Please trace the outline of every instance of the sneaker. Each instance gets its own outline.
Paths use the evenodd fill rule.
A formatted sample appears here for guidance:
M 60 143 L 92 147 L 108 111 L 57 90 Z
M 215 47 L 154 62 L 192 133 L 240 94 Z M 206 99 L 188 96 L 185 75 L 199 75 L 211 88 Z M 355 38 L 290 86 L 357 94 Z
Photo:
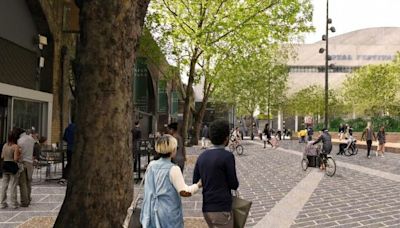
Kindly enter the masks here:
M 383 158 L 384 156 L 382 153 L 381 157 Z
M 378 156 L 378 152 L 375 152 L 376 156 L 377 158 Z
M 19 207 L 19 205 L 16 205 L 12 206 L 12 209 L 18 209 Z
M 370 154 L 367 158 L 370 159 L 371 158 Z

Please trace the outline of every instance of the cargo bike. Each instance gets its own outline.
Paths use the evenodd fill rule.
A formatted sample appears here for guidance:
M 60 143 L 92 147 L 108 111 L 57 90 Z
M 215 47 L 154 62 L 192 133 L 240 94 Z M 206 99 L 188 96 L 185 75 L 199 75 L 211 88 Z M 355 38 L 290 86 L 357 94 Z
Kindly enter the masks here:
M 311 144 L 314 142 L 310 141 L 306 146 L 301 163 L 301 168 L 305 171 L 310 167 L 315 167 L 319 168 L 322 162 L 326 170 L 325 171 L 326 175 L 332 177 L 336 172 L 336 163 L 334 159 L 328 154 L 323 154 L 322 152 L 321 145 L 316 145 L 318 146 Z

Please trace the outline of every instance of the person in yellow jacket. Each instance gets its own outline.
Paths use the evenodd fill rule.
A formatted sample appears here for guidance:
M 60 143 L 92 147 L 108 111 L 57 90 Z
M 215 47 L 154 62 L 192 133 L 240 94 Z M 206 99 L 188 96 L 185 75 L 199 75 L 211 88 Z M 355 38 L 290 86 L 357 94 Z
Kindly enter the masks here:
M 300 130 L 298 133 L 299 141 L 299 143 L 305 143 L 305 138 L 307 134 L 307 129 L 302 129 L 304 130 Z

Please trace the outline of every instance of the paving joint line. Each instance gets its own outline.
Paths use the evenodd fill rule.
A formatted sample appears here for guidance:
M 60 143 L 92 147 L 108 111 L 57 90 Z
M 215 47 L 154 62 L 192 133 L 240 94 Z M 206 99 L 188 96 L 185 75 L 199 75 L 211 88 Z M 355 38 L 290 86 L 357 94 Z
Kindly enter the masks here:
M 400 182 L 400 175 L 395 174 L 374 169 L 359 165 L 355 165 L 350 163 L 339 161 L 335 161 L 338 166 L 350 169 L 356 171 L 366 174 L 375 176 L 390 180 L 397 182 Z M 303 156 L 302 152 L 289 149 L 282 148 L 278 148 L 275 150 L 277 150 L 292 154 L 299 156 Z M 252 142 L 251 143 L 260 145 L 264 145 L 262 143 L 258 142 Z

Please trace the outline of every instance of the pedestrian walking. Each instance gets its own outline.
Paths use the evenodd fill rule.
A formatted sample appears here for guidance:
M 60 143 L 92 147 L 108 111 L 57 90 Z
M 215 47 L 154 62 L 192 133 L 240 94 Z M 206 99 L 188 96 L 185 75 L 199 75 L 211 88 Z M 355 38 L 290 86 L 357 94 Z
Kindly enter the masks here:
M 20 158 L 20 154 L 21 152 L 19 147 L 17 144 L 17 138 L 14 134 L 10 133 L 7 141 L 2 148 L 2 152 L 1 157 L 4 160 L 2 168 L 3 172 L 3 177 L 1 195 L 1 209 L 8 207 L 7 200 L 7 190 L 10 189 L 11 195 L 11 204 L 14 209 L 19 207 L 17 200 L 17 186 L 19 178 L 19 169 L 18 162 Z
M 135 121 L 135 127 L 131 130 L 132 136 L 132 150 L 134 166 L 134 168 L 135 172 L 138 168 L 138 162 L 137 162 L 140 155 L 139 154 L 138 142 L 141 138 L 142 136 L 140 127 L 140 123 L 139 121 Z M 140 167 L 139 168 L 140 170 Z
M 385 131 L 384 126 L 381 126 L 381 127 L 378 133 L 377 132 L 378 146 L 378 150 L 376 153 L 376 156 L 378 156 L 378 151 L 381 154 L 381 157 L 384 157 L 385 147 L 386 139 L 386 135 Z
M 269 125 L 270 124 L 266 123 L 263 131 L 263 136 L 264 148 L 266 148 L 266 144 L 268 143 L 272 148 L 273 146 L 270 140 L 271 140 L 271 133 L 269 129 Z
M 367 126 L 364 130 L 361 137 L 361 141 L 365 140 L 364 139 L 364 136 L 366 136 L 367 152 L 367 158 L 370 158 L 370 152 L 372 145 L 372 139 L 373 137 L 375 141 L 376 140 L 376 136 L 371 126 L 371 122 L 369 122 L 368 121 Z
M 239 184 L 236 173 L 235 161 L 234 154 L 224 149 L 228 145 L 229 137 L 229 123 L 224 120 L 215 120 L 210 127 L 210 138 L 213 145 L 212 147 L 201 154 L 196 163 L 193 175 L 193 183 L 196 183 L 201 180 L 203 187 L 203 202 L 202 209 L 204 217 L 209 227 L 229 228 L 233 228 L 232 199 L 231 190 L 237 190 Z
M 169 124 L 168 127 L 169 134 L 173 136 L 177 141 L 177 150 L 176 155 L 172 160 L 173 163 L 178 165 L 180 168 L 182 173 L 183 173 L 186 159 L 186 151 L 185 149 L 183 140 L 178 131 L 178 123 L 174 122 Z
M 18 146 L 21 148 L 21 157 L 20 159 L 23 165 L 23 169 L 22 169 L 19 177 L 20 195 L 21 203 L 20 207 L 28 207 L 31 201 L 31 197 L 33 168 L 33 153 L 35 141 L 31 135 L 30 130 L 26 130 L 28 131 L 22 133 L 17 141 Z
M 159 154 L 160 159 L 152 161 L 148 166 L 145 177 L 144 188 L 144 194 L 142 208 L 140 216 L 140 221 L 143 227 L 149 228 L 152 227 L 171 227 L 182 228 L 184 227 L 181 196 L 190 196 L 198 191 L 201 186 L 201 181 L 200 179 L 194 184 L 190 186 L 186 185 L 180 168 L 171 162 L 171 158 L 176 155 L 177 141 L 174 137 L 168 134 L 164 134 L 158 138 L 155 144 L 155 151 Z
M 64 132 L 63 139 L 66 143 L 67 141 L 67 164 L 64 170 L 63 171 L 62 179 L 58 182 L 61 184 L 66 184 L 68 178 L 69 178 L 72 162 L 72 154 L 74 142 L 75 130 L 76 127 L 74 121 L 72 120 L 67 127 Z
M 202 131 L 201 137 L 202 135 L 201 143 L 202 149 L 206 149 L 208 145 L 209 134 L 209 130 L 207 124 L 204 124 Z

